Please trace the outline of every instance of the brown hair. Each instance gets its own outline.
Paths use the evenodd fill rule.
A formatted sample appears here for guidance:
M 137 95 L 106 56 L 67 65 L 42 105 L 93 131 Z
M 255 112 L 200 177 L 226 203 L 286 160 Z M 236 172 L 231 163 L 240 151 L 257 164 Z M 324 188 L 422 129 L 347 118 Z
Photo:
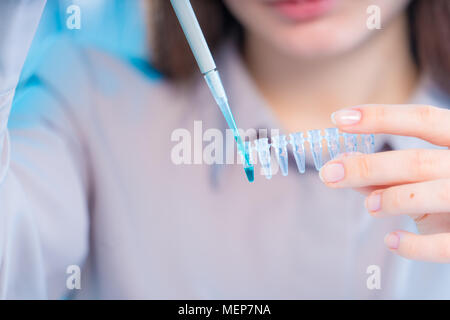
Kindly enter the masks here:
M 413 0 L 408 10 L 409 17 L 412 53 L 419 67 L 432 75 L 436 83 L 445 91 L 450 94 L 450 0 Z M 196 67 L 195 61 L 182 32 L 172 8 L 169 0 L 151 0 L 150 15 L 151 13 L 150 23 L 152 51 L 153 55 L 152 60 L 154 67 L 170 80 L 183 80 L 192 74 Z M 232 32 L 240 33 L 241 27 L 227 9 L 221 0 L 191 0 L 206 39 L 213 51 Z

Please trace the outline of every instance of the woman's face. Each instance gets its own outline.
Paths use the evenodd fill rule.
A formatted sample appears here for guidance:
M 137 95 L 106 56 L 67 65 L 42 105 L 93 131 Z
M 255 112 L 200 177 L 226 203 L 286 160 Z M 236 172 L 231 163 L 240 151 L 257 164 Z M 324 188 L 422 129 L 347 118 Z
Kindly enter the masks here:
M 265 43 L 284 54 L 309 59 L 334 56 L 356 48 L 372 35 L 381 32 L 390 22 L 403 13 L 410 0 L 223 0 L 230 10 L 246 29 L 246 34 Z M 381 23 L 381 30 L 370 30 L 367 25 L 368 19 L 373 18 L 374 11 L 367 10 L 372 4 L 379 8 Z

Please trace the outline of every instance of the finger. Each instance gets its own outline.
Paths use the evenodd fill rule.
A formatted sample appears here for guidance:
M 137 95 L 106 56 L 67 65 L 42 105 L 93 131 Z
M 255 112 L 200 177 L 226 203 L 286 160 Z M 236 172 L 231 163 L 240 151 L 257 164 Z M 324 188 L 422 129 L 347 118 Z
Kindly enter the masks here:
M 414 215 L 418 214 L 420 215 L 446 212 L 450 212 L 450 179 L 443 179 L 441 180 L 430 181 L 419 183 L 409 184 L 391 187 L 384 190 L 378 190 L 372 193 L 365 201 L 366 207 L 371 214 L 380 217 L 390 215 L 403 215 L 401 214 Z
M 418 235 L 403 231 L 398 231 L 387 234 L 384 240 L 387 247 L 393 252 L 403 257 L 408 259 L 432 262 L 441 263 L 450 263 L 450 233 L 444 233 L 429 235 Z
M 352 189 L 366 196 L 368 196 L 374 192 L 378 190 L 383 190 L 393 186 L 391 185 L 385 185 L 381 186 L 370 186 L 366 187 L 354 188 Z
M 446 146 L 450 146 L 450 114 L 450 110 L 424 105 L 366 105 L 342 110 L 335 112 L 332 116 L 332 120 L 342 131 L 354 133 L 379 133 L 418 137 L 437 145 Z
M 359 188 L 354 188 L 354 190 L 366 196 L 370 195 L 370 194 L 379 189 L 383 189 L 384 188 L 376 187 L 363 187 Z
M 379 189 L 385 189 L 391 186 L 386 186 L 382 187 L 378 186 L 370 186 L 368 187 L 354 188 L 354 190 L 366 196 L 370 195 L 373 192 Z M 363 153 L 359 152 L 351 152 L 349 153 L 344 153 L 340 154 L 334 159 L 332 160 L 337 160 L 351 156 L 359 155 L 363 155 Z
M 393 185 L 420 182 L 428 180 L 435 180 L 445 178 L 450 178 L 450 150 L 424 150 L 410 150 L 392 151 L 373 154 L 352 156 L 330 161 L 324 165 L 320 171 L 320 177 L 327 186 L 337 188 L 358 188 L 370 186 Z

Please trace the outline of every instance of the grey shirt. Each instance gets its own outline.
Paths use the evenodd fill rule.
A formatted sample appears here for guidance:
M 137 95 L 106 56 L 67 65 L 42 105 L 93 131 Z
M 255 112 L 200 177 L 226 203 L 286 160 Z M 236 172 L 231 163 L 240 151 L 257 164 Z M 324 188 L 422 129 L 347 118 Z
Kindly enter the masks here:
M 16 99 L 10 122 L 10 141 L 3 148 L 2 168 L 8 168 L 8 174 L 0 186 L 1 236 L 0 292 L 6 297 L 160 298 L 272 299 L 285 298 L 450 298 L 450 267 L 445 265 L 409 261 L 389 253 L 383 243 L 384 234 L 397 229 L 416 230 L 409 218 L 373 219 L 364 209 L 363 196 L 351 190 L 330 190 L 322 184 L 309 159 L 307 172 L 301 176 L 292 165 L 288 177 L 277 174 L 270 182 L 257 173 L 255 183 L 248 184 L 241 165 L 175 165 L 170 158 L 175 143 L 171 138 L 175 129 L 185 128 L 193 132 L 194 120 L 202 120 L 203 132 L 209 128 L 226 128 L 223 119 L 201 78 L 188 85 L 176 86 L 162 80 L 150 80 L 129 66 L 106 54 L 93 50 L 75 48 L 67 41 L 61 41 L 45 58 L 35 78 L 39 80 Z M 230 45 L 222 50 L 218 64 L 238 125 L 242 128 L 279 128 L 277 121 L 251 81 L 234 47 Z M 449 108 L 449 101 L 425 80 L 411 101 Z M 387 144 L 393 148 L 430 147 L 427 143 L 411 138 L 378 136 L 377 149 Z M 66 289 L 67 268 L 72 265 L 81 266 L 82 282 L 80 291 Z M 370 267 L 376 265 L 381 272 L 381 289 L 370 290 L 367 284 Z

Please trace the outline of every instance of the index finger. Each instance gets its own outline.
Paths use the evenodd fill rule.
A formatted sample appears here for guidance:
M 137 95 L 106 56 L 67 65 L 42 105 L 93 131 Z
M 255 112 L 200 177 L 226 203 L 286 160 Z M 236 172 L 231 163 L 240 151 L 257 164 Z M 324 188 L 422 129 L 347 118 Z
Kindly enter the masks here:
M 371 133 L 390 134 L 417 137 L 437 145 L 450 147 L 450 110 L 427 105 L 364 105 L 341 110 L 333 113 L 332 118 L 333 122 L 337 125 L 340 130 L 351 133 Z

